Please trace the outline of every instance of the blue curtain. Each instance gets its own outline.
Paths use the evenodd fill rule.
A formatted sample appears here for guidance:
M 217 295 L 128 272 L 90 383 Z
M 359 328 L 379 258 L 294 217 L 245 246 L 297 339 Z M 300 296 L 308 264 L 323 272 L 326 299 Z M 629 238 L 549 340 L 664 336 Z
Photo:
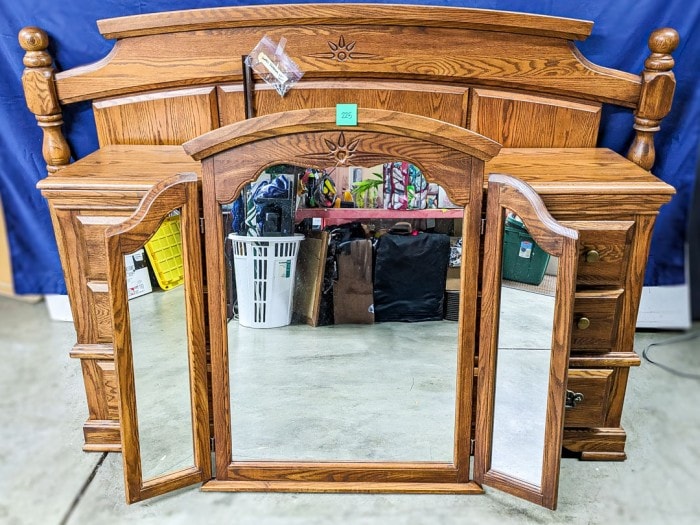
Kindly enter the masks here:
M 97 19 L 151 12 L 229 5 L 271 4 L 276 2 L 199 0 L 77 0 L 62 2 L 51 0 L 0 0 L 0 76 L 3 80 L 0 95 L 0 193 L 5 209 L 17 293 L 65 293 L 65 287 L 47 205 L 34 185 L 46 175 L 41 150 L 41 133 L 32 115 L 26 108 L 20 82 L 23 52 L 17 42 L 17 35 L 22 26 L 35 25 L 47 30 L 51 39 L 50 50 L 60 71 L 101 59 L 110 51 L 113 42 L 102 39 L 95 23 Z M 585 56 L 598 65 L 639 73 L 648 54 L 647 39 L 652 30 L 665 26 L 674 27 L 681 34 L 681 43 L 674 55 L 677 65 L 674 69 L 678 85 L 671 114 L 665 120 L 656 140 L 658 154 L 653 173 L 675 187 L 678 192 L 670 204 L 663 207 L 656 225 L 645 283 L 651 286 L 684 283 L 684 248 L 688 208 L 693 189 L 700 121 L 699 75 L 700 67 L 700 42 L 695 28 L 700 24 L 700 3 L 677 0 L 616 0 L 581 0 L 574 2 L 555 0 L 409 1 L 402 3 L 444 5 L 518 11 L 591 20 L 595 22 L 592 35 L 578 46 Z M 98 148 L 89 104 L 71 105 L 65 113 L 65 131 L 74 155 L 79 159 Z M 605 108 L 599 144 L 624 154 L 632 139 L 632 117 L 628 111 Z

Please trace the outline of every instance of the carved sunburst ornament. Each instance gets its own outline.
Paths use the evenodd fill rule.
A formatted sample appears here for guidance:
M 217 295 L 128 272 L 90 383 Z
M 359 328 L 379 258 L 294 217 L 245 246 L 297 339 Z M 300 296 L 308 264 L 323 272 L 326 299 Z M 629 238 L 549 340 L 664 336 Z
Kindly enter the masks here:
M 346 143 L 346 139 L 343 132 L 341 132 L 335 142 L 326 138 L 324 140 L 329 149 L 332 158 L 340 165 L 345 165 L 355 152 L 360 142 L 359 138 L 354 140 L 350 143 Z
M 330 52 L 311 54 L 310 56 L 318 58 L 323 58 L 336 60 L 340 62 L 344 62 L 352 59 L 363 58 L 373 58 L 377 56 L 369 53 L 362 53 L 354 51 L 356 45 L 356 41 L 346 41 L 345 36 L 341 34 L 337 42 L 329 41 L 327 43 L 330 49 Z
M 329 40 L 328 44 L 333 54 L 335 59 L 341 62 L 353 58 L 352 51 L 356 44 L 355 40 L 346 44 L 345 39 L 343 35 L 341 35 L 337 44 L 330 41 Z

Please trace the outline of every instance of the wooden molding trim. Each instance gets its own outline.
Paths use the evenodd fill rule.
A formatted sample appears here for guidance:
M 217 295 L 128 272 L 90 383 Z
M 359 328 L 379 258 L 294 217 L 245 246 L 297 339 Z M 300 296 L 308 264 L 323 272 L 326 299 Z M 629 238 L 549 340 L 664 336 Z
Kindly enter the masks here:
M 559 17 L 480 9 L 407 5 L 384 5 L 362 4 L 301 4 L 290 6 L 271 5 L 267 6 L 231 7 L 201 9 L 139 15 L 99 20 L 97 24 L 101 34 L 108 39 L 120 39 L 129 37 L 186 31 L 257 26 L 290 26 L 330 24 L 424 26 L 482 30 L 546 36 L 555 38 L 583 40 L 591 34 L 593 22 Z

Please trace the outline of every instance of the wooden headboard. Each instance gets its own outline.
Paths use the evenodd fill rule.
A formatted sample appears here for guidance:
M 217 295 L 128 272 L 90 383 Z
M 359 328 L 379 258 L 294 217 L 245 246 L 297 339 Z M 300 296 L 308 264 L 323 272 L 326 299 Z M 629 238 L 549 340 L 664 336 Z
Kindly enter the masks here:
M 18 39 L 25 50 L 23 82 L 28 106 L 44 131 L 44 155 L 50 175 L 69 163 L 70 151 L 61 129 L 63 104 L 92 100 L 100 147 L 112 144 L 181 144 L 203 133 L 246 118 L 241 57 L 249 53 L 263 35 L 287 39 L 286 51 L 306 74 L 283 98 L 258 79 L 248 106 L 255 116 L 296 109 L 333 106 L 342 102 L 356 102 L 361 107 L 386 109 L 423 115 L 463 126 L 509 147 L 595 147 L 603 102 L 632 109 L 636 134 L 627 157 L 648 171 L 654 163 L 653 135 L 670 109 L 675 85 L 671 52 L 678 46 L 678 34 L 672 29 L 657 29 L 648 40 L 651 53 L 640 76 L 591 64 L 572 43 L 590 35 L 592 22 L 544 16 L 484 10 L 428 6 L 356 4 L 307 4 L 201 9 L 107 19 L 97 22 L 102 35 L 117 42 L 109 55 L 95 63 L 61 72 L 54 71 L 46 33 L 35 26 L 22 29 Z

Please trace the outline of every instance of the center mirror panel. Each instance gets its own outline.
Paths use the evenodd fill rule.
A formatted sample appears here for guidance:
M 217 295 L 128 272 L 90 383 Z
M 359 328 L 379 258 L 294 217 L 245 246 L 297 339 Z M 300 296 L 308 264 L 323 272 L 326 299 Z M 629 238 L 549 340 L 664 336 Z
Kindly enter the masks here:
M 183 145 L 187 152 L 202 163 L 208 287 L 237 283 L 239 308 L 238 319 L 229 322 L 225 315 L 235 313 L 221 293 L 209 294 L 212 388 L 217 477 L 205 490 L 266 490 L 478 493 L 482 489 L 470 481 L 470 450 L 480 226 L 484 165 L 500 148 L 498 144 L 468 130 L 419 116 L 381 110 L 364 109 L 356 127 L 338 127 L 333 107 L 259 117 L 206 134 Z M 269 310 L 259 302 L 272 289 L 258 278 L 292 281 L 292 267 L 296 272 L 290 324 L 274 327 L 247 327 L 242 289 L 252 289 L 247 299 L 254 304 L 253 323 Z M 460 276 L 456 322 L 444 320 L 451 234 L 462 239 Z M 410 163 L 421 172 L 427 182 L 440 184 L 458 208 L 444 211 L 417 207 L 421 199 L 427 204 L 429 189 L 412 176 Z M 297 246 L 280 195 L 291 195 L 307 209 L 295 210 L 293 224 L 308 223 Z M 270 182 L 260 189 L 246 186 L 260 183 L 260 175 L 283 164 L 300 168 L 285 182 Z M 453 232 L 430 233 L 439 219 L 452 219 L 452 213 L 463 221 Z M 247 229 L 232 228 L 233 222 L 254 224 L 265 235 L 250 238 Z M 380 203 L 370 193 L 375 179 L 383 185 Z M 267 253 L 267 261 L 239 261 Z M 275 236 L 292 245 L 273 247 Z M 239 280 L 238 273 L 247 263 L 249 269 Z M 230 213 L 229 226 L 221 216 Z M 339 229 L 340 223 L 359 223 Z M 297 261 L 286 261 L 294 251 Z
M 228 357 L 230 389 L 231 460 L 364 461 L 403 461 L 452 462 L 454 448 L 458 334 L 460 244 L 463 208 L 452 205 L 437 185 L 428 184 L 416 166 L 398 161 L 369 168 L 343 167 L 325 170 L 287 165 L 271 166 L 253 182 L 245 186 L 238 200 L 222 207 L 226 272 Z

